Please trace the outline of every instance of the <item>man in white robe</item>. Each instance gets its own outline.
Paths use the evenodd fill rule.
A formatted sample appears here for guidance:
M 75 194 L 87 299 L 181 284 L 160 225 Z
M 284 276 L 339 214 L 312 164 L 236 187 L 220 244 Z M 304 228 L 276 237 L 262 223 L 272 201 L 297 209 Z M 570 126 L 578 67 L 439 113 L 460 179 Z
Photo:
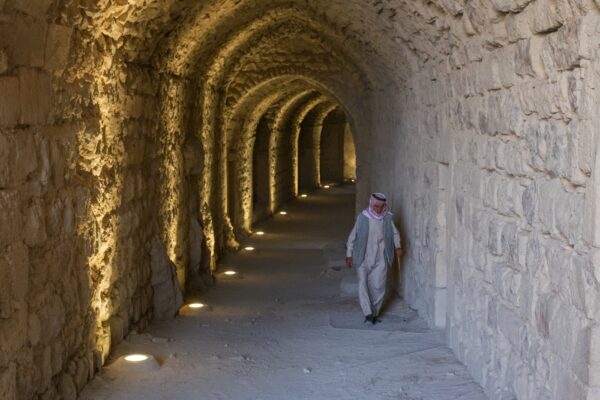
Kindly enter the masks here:
M 373 193 L 370 198 L 368 207 L 359 214 L 347 242 L 346 263 L 349 268 L 355 266 L 357 270 L 359 303 L 365 316 L 365 321 L 374 324 L 380 321 L 378 317 L 385 298 L 387 276 L 389 267 L 393 264 L 395 257 L 400 257 L 402 253 L 399 232 L 394 224 L 392 214 L 387 211 L 386 198 L 382 193 Z

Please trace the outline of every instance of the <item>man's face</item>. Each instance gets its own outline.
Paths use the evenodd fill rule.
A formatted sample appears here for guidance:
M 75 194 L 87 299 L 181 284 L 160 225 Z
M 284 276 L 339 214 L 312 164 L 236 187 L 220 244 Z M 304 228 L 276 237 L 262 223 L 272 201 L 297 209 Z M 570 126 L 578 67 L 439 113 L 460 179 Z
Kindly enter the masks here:
M 384 208 L 384 204 L 380 203 L 382 204 L 377 204 L 373 205 L 373 209 L 377 214 L 381 214 L 382 213 Z

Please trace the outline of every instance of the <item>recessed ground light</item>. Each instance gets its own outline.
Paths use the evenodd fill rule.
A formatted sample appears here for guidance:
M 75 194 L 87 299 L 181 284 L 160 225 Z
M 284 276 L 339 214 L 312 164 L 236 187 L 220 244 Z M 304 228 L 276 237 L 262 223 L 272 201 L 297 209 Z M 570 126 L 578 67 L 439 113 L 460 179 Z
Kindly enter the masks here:
M 300 197 L 302 198 L 306 198 L 309 196 L 306 194 L 301 194 Z
M 189 307 L 195 309 L 199 309 L 205 307 L 205 304 L 201 303 L 193 303 L 189 304 Z
M 237 273 L 236 271 L 228 270 L 224 272 L 225 275 L 230 276 L 236 275 Z
M 266 233 L 263 231 L 258 231 L 254 233 L 256 233 L 256 235 L 263 235 Z
M 323 186 L 325 189 L 329 189 L 330 187 L 330 185 L 325 185 Z
M 133 363 L 142 362 L 148 360 L 148 356 L 143 354 L 132 354 L 125 357 L 125 360 L 129 362 L 135 362 Z
M 249 251 L 254 251 L 255 249 L 255 248 L 251 246 L 248 246 L 244 248 L 244 250 Z
M 285 211 L 280 211 L 279 214 L 282 215 L 287 215 L 287 212 Z

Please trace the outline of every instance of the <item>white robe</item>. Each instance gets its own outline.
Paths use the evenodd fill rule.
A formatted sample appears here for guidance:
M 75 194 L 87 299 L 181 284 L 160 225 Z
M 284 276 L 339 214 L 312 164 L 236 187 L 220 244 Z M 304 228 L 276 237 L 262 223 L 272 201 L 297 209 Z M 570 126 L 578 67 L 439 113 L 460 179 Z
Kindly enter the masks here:
M 365 257 L 364 261 L 357 269 L 359 302 L 364 315 L 379 315 L 385 296 L 387 276 L 389 267 L 385 261 L 384 248 L 384 221 L 369 218 L 369 235 L 367 241 Z M 347 256 L 351 258 L 354 243 L 356 236 L 356 223 L 347 241 Z M 392 222 L 394 234 L 394 245 L 396 249 L 400 248 L 400 236 L 398 230 Z

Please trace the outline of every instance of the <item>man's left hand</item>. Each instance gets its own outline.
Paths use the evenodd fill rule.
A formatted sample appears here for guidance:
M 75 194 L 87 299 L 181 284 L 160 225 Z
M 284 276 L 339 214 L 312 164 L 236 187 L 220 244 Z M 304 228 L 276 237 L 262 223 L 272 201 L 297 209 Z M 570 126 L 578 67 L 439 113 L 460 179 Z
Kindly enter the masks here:
M 403 253 L 402 249 L 401 248 L 397 248 L 395 251 L 396 255 L 396 258 L 397 256 L 399 260 L 400 259 Z

